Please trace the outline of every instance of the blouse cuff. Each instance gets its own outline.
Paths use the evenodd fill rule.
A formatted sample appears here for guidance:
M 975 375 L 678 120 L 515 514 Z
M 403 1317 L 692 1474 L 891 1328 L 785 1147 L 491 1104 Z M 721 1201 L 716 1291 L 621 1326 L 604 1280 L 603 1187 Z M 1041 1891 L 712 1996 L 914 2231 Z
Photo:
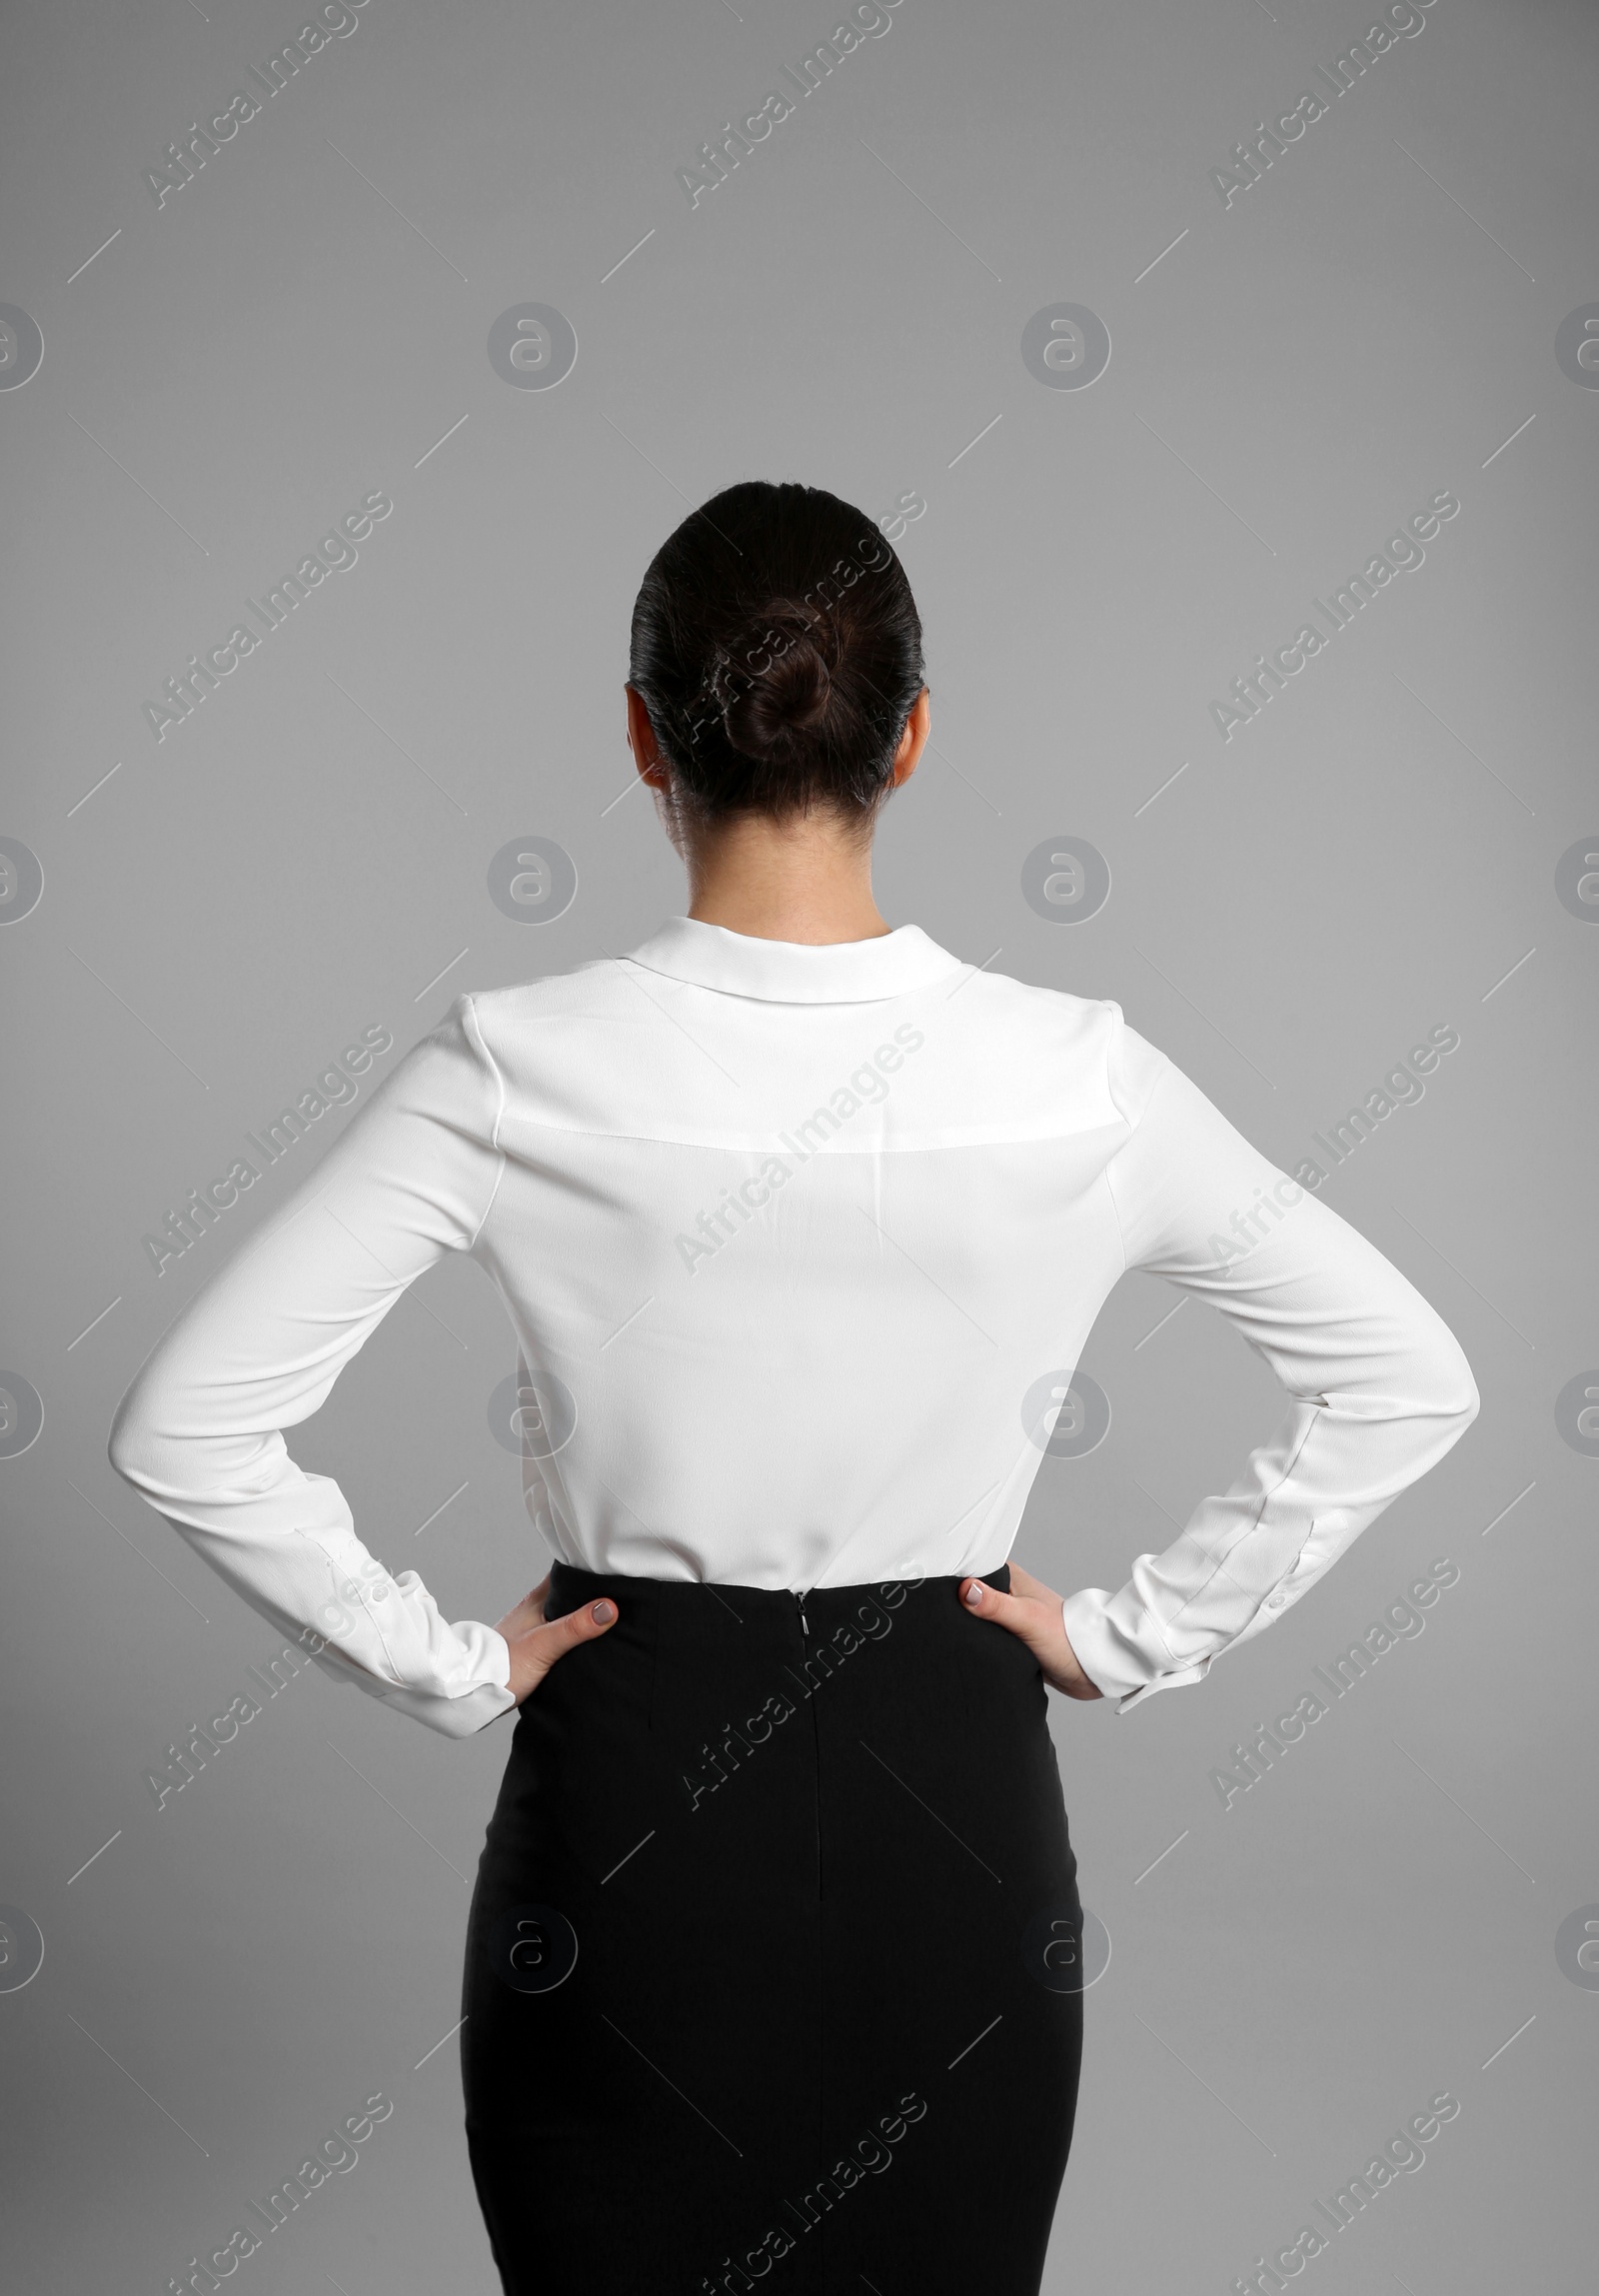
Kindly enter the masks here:
M 386 1702 L 450 1738 L 464 1738 L 478 1733 L 505 1712 L 516 1710 L 517 1701 L 508 1687 L 487 1682 L 455 1698 L 399 1686 L 381 1686 L 379 1693 Z
M 1116 1698 L 1115 1712 L 1123 1714 L 1154 1691 L 1199 1682 L 1208 1671 L 1214 1652 L 1191 1664 L 1153 1670 L 1116 1630 L 1105 1613 L 1110 1598 L 1104 1589 L 1088 1588 L 1063 1598 L 1062 1620 L 1067 1639 L 1084 1672 L 1104 1696 Z
M 453 1739 L 474 1735 L 506 1712 L 515 1710 L 518 1702 L 509 1687 L 511 1656 L 509 1644 L 497 1628 L 481 1625 L 473 1629 L 485 1636 L 489 1678 L 458 1694 L 449 1695 L 379 1678 L 328 1643 L 323 1644 L 324 1662 L 342 1680 Z

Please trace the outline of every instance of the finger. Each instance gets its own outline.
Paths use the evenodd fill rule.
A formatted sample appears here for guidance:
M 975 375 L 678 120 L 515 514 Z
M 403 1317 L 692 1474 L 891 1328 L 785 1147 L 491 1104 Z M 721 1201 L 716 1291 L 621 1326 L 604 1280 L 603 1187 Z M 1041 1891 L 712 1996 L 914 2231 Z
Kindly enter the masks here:
M 555 1620 L 548 1621 L 532 1629 L 528 1638 L 533 1656 L 547 1669 L 580 1643 L 596 1639 L 610 1629 L 618 1617 L 617 1604 L 603 1597 Z
M 962 1583 L 962 1604 L 975 1614 L 1007 1628 L 1033 1653 L 1049 1683 L 1069 1696 L 1091 1699 L 1103 1694 L 1085 1673 L 1067 1639 L 1057 1606 L 1059 1599 L 1041 1585 L 1039 1599 L 1024 1590 L 1020 1595 L 999 1593 L 977 1578 Z M 1012 1581 L 1020 1575 L 1012 1565 Z
M 973 1613 L 1003 1626 L 1023 1639 L 1030 1641 L 1037 1625 L 1036 1608 L 1022 1598 L 995 1590 L 978 1577 L 965 1581 L 961 1589 L 962 1603 Z
M 498 1621 L 498 1629 L 508 1641 L 517 1639 L 544 1622 L 544 1599 L 548 1592 L 550 1581 L 548 1575 L 540 1586 L 535 1588 Z
M 544 1623 L 545 1605 L 551 1587 L 551 1576 L 547 1573 L 545 1577 L 524 1599 L 518 1607 L 519 1614 L 525 1617 L 530 1626 Z

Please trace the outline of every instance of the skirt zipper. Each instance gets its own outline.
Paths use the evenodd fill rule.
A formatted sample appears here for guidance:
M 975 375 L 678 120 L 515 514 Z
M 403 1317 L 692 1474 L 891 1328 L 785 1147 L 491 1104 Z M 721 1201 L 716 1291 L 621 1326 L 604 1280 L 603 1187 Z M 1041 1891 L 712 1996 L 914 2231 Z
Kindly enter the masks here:
M 821 1900 L 823 1884 L 820 1795 L 821 1791 L 821 1777 L 819 1731 L 814 1700 L 810 1698 L 814 1771 L 816 1846 L 816 1890 L 818 1907 Z M 810 1638 L 808 1621 L 804 1607 L 804 1593 L 793 1589 L 803 1642 L 807 1648 Z

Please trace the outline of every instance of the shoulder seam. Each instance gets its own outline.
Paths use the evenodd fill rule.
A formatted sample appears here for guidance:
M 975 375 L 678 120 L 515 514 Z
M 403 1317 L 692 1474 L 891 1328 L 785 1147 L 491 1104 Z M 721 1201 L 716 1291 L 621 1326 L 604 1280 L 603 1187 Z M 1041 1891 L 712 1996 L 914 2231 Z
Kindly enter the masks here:
M 1116 1025 L 1124 1019 L 1115 1000 L 1102 1000 L 1105 1009 L 1113 1018 L 1106 1049 L 1105 1090 L 1111 1104 L 1127 1126 L 1127 1135 L 1129 1142 L 1136 1128 L 1128 1118 L 1114 1089 L 1113 1058 Z M 1111 1166 L 1116 1157 L 1114 1151 L 1103 1166 L 1102 1174 L 1116 1226 L 1123 1261 L 1122 1274 L 1128 1273 L 1129 1265 L 1126 1236 L 1111 1176 Z
M 475 1050 L 487 1064 L 497 1088 L 497 1107 L 489 1144 L 499 1158 L 494 1184 L 483 1212 L 466 1247 L 469 1252 L 474 1250 L 496 1201 L 505 1172 L 507 1160 L 499 1137 L 506 1106 L 506 1090 L 503 1076 L 483 1034 L 477 1013 L 475 997 L 470 993 L 463 993 L 464 1016 L 470 1041 Z

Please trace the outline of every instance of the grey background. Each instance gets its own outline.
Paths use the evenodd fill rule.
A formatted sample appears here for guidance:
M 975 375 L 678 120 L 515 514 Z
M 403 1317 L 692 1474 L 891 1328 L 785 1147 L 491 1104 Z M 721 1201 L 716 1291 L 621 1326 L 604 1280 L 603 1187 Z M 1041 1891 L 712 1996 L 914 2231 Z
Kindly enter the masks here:
M 412 1044 L 455 996 L 628 948 L 685 900 L 622 741 L 627 614 L 649 555 L 689 507 L 740 476 L 802 477 L 883 516 L 907 493 L 926 504 L 899 544 L 927 625 L 934 747 L 881 828 L 878 902 L 978 964 L 1110 998 L 1287 1170 L 1436 1024 L 1462 1041 L 1322 1191 L 1410 1274 L 1462 1339 L 1485 1398 L 1478 1424 L 1271 1634 L 1134 1714 L 1051 1701 L 1085 1900 L 1110 1933 L 1046 2287 L 1225 2291 L 1444 2088 L 1461 2113 L 1307 2272 L 1315 2290 L 1451 2296 L 1573 2282 L 1594 2245 L 1592 1992 L 1556 1964 L 1559 1925 L 1599 1898 L 1592 1828 L 1593 1459 L 1556 1430 L 1555 1396 L 1599 1359 L 1592 1309 L 1592 910 L 1555 897 L 1560 856 L 1599 831 L 1588 690 L 1598 401 L 1556 365 L 1556 327 L 1599 292 L 1593 266 L 1599 19 L 1553 0 L 1443 0 L 1230 207 L 1208 174 L 1367 26 L 1352 0 L 1172 0 L 1135 10 L 910 0 L 695 209 L 674 173 L 832 27 L 822 0 L 717 0 L 552 12 L 378 0 L 158 210 L 141 173 L 298 29 L 291 0 L 13 11 L 3 104 L 7 299 L 43 328 L 43 367 L 1 400 L 11 553 L 8 834 L 43 863 L 43 899 L 0 937 L 13 988 L 6 1040 L 6 1363 L 44 1397 L 43 1433 L 0 1469 L 7 1578 L 5 1899 L 44 1935 L 39 1973 L 0 1998 L 14 2285 L 155 2293 L 377 2090 L 396 2106 L 360 2157 L 241 2269 L 253 2293 L 495 2287 L 467 2172 L 454 2041 L 467 1887 L 509 1740 L 445 1741 L 307 1671 L 159 1810 L 143 1779 L 176 1732 L 223 1709 L 275 1647 L 266 1628 L 111 1473 L 103 1447 L 114 1403 L 161 1329 L 292 1181 L 278 1169 L 158 1279 L 140 1240 L 371 1022 Z M 486 1400 L 514 1364 L 499 1305 L 474 1268 L 451 1266 L 410 1293 L 292 1446 L 307 1468 L 338 1474 L 375 1552 L 424 1572 L 448 1614 L 497 1617 L 543 1567 Z M 1278 1421 L 1279 1391 L 1220 1321 L 1141 1276 L 1117 1288 L 1083 1357 L 1114 1413 L 1091 1454 L 1044 1461 L 1016 1554 L 1055 1585 L 1117 1584 Z M 1222 743 L 1208 706 L 1440 489 L 1462 513 L 1256 721 Z M 395 512 L 191 719 L 156 742 L 140 707 L 375 488 Z M 1459 1582 L 1268 1775 L 1224 1810 L 1208 1774 L 1440 1556 Z M 1043 389 L 1021 362 L 1025 322 L 1060 301 L 1101 316 L 1113 354 L 1091 390 Z M 557 390 L 509 389 L 488 361 L 491 323 L 527 301 L 564 313 L 580 352 Z M 518 925 L 488 897 L 489 861 L 530 834 L 574 857 L 578 898 L 548 927 Z M 1021 896 L 1025 857 L 1067 835 L 1106 857 L 1110 899 L 1079 926 L 1048 923 Z M 347 1118 L 336 1111 L 296 1152 L 297 1178 Z

